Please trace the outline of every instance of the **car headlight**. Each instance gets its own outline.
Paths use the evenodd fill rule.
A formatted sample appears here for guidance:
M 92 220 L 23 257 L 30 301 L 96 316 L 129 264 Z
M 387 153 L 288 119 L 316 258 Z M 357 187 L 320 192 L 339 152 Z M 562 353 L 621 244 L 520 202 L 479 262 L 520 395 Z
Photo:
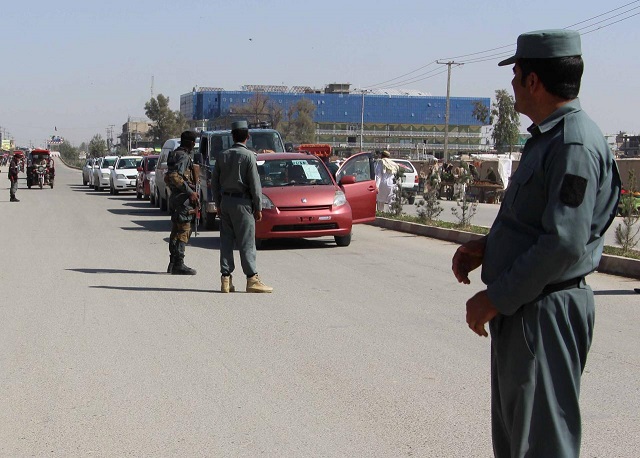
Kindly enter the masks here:
M 271 209 L 275 208 L 275 205 L 273 203 L 266 195 L 262 194 L 261 198 L 262 206 L 263 209 Z
M 108 173 L 102 173 L 102 178 L 109 178 L 110 176 L 110 174 Z
M 338 190 L 338 191 L 335 192 L 334 198 L 333 205 L 337 207 L 341 206 L 347 203 L 347 200 L 345 195 L 344 192 Z
M 126 176 L 122 174 L 116 174 L 116 179 L 126 179 Z

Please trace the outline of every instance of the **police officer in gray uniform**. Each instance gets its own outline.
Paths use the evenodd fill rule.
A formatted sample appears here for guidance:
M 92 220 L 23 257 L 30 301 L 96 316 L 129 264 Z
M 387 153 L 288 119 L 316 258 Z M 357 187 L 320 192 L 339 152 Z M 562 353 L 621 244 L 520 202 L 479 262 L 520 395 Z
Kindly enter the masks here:
M 585 282 L 585 276 L 597 268 L 603 249 L 605 232 L 615 216 L 621 185 L 616 163 L 600 130 L 581 108 L 577 98 L 583 69 L 579 33 L 568 30 L 545 30 L 523 34 L 518 38 L 516 54 L 498 65 L 514 64 L 512 85 L 515 96 L 515 109 L 534 121 L 528 129 L 532 136 L 525 145 L 519 165 L 506 192 L 498 214 L 488 236 L 461 246 L 453 257 L 453 271 L 459 282 L 468 284 L 470 271 L 482 265 L 482 280 L 488 287 L 468 300 L 466 321 L 477 335 L 486 336 L 485 323 L 489 322 L 491 336 L 492 434 L 495 457 L 578 457 L 580 448 L 581 422 L 579 403 L 580 381 L 592 339 L 595 313 L 593 292 Z
M 256 265 L 255 222 L 262 220 L 262 192 L 255 154 L 245 146 L 249 136 L 247 121 L 232 122 L 232 134 L 234 145 L 229 149 L 220 153 L 213 170 L 211 185 L 214 201 L 217 207 L 220 220 L 220 250 L 221 292 L 226 293 L 236 291 L 231 277 L 235 267 L 233 254 L 234 242 L 238 245 L 242 268 L 247 278 L 246 291 L 254 293 L 272 293 L 272 288 L 264 284 L 258 276 Z

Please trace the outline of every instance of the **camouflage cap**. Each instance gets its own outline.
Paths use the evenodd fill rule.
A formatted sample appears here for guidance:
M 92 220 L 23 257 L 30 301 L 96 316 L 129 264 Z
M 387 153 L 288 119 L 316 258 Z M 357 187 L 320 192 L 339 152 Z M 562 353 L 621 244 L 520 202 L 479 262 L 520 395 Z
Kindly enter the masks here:
M 520 35 L 517 40 L 517 47 L 515 55 L 498 63 L 499 66 L 514 64 L 517 59 L 524 58 L 540 59 L 576 56 L 581 55 L 581 42 L 580 35 L 577 31 L 560 29 L 542 30 L 525 33 Z

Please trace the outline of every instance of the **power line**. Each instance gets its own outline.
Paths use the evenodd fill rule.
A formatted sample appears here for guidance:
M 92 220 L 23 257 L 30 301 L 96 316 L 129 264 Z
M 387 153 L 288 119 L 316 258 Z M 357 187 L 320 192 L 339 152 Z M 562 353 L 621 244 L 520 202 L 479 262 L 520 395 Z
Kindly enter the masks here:
M 589 18 L 565 27 L 567 29 L 582 24 L 592 22 L 591 24 L 578 28 L 577 31 L 586 30 L 580 34 L 585 35 L 602 29 L 634 17 L 640 15 L 640 12 L 625 17 L 613 22 L 608 22 L 617 17 L 622 16 L 640 8 L 640 6 L 636 6 L 602 20 L 593 23 L 593 20 L 603 17 L 632 5 L 640 3 L 640 0 L 636 0 Z M 422 73 L 406 80 L 400 79 L 420 71 L 436 63 L 439 60 L 434 60 L 416 69 L 391 79 L 364 87 L 367 89 L 377 88 L 378 89 L 387 89 L 399 87 L 406 84 L 410 84 L 428 79 L 444 73 L 444 70 L 434 74 L 433 70 L 428 72 Z M 448 58 L 440 60 L 451 60 L 474 56 L 479 56 L 464 61 L 465 64 L 472 64 L 496 60 L 502 58 L 508 57 L 514 53 L 511 51 L 507 51 L 490 54 L 486 54 L 508 48 L 513 49 L 517 44 L 513 44 L 496 47 L 482 51 L 470 53 Z M 603 23 L 607 23 L 599 27 L 592 28 Z M 393 81 L 394 85 L 385 85 Z

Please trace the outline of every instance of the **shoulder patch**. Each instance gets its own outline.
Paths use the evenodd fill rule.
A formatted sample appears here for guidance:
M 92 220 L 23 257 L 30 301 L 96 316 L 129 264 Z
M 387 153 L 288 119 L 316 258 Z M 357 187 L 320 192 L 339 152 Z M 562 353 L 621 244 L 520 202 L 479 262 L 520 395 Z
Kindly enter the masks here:
M 569 207 L 578 207 L 583 201 L 588 181 L 586 178 L 580 176 L 569 174 L 565 174 L 561 187 L 560 194 L 560 200 Z

